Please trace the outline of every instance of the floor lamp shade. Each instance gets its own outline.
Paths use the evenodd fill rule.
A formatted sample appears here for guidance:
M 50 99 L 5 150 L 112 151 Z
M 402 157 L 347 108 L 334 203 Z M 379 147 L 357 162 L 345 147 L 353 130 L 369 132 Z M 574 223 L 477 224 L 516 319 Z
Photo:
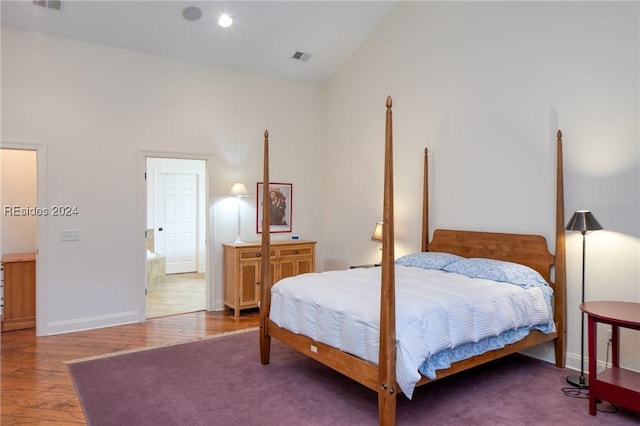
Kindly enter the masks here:
M 230 196 L 241 197 L 248 197 L 248 192 L 246 186 L 242 183 L 234 183 L 231 189 L 229 194 Z
M 565 228 L 567 230 L 574 231 L 578 231 L 584 233 L 591 231 L 603 229 L 595 217 L 590 211 L 586 210 L 580 210 L 575 212 L 567 224 Z
M 581 299 L 583 304 L 585 301 L 585 268 L 586 236 L 587 232 L 604 229 L 589 210 L 580 210 L 575 212 L 565 227 L 565 230 L 581 232 L 582 236 L 582 295 Z M 588 380 L 584 374 L 584 330 L 585 326 L 584 321 L 584 313 L 581 313 L 581 366 L 580 375 L 571 375 L 566 378 L 568 383 L 578 388 L 589 388 Z
M 243 240 L 241 238 L 241 203 L 240 198 L 244 198 L 249 196 L 246 186 L 242 183 L 234 183 L 230 191 L 229 195 L 237 198 L 237 237 L 234 243 L 243 243 Z

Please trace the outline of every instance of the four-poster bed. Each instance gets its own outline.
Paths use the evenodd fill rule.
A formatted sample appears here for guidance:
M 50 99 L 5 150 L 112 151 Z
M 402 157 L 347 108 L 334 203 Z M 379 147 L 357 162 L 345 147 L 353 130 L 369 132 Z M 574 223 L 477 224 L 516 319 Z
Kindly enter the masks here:
M 273 288 L 270 266 L 270 234 L 262 232 L 262 265 L 260 315 L 260 347 L 262 364 L 269 364 L 271 336 L 377 392 L 380 425 L 395 424 L 396 394 L 402 391 L 410 397 L 414 387 L 545 342 L 555 341 L 556 366 L 564 367 L 565 345 L 565 278 L 562 149 L 561 132 L 557 136 L 556 233 L 555 237 L 556 255 L 550 254 L 543 236 L 439 229 L 434 231 L 432 240 L 428 242 L 428 153 L 425 149 L 424 169 L 422 235 L 421 249 L 425 256 L 446 257 L 448 263 L 440 271 L 424 271 L 395 260 L 394 247 L 392 102 L 390 96 L 386 102 L 382 266 L 368 271 L 335 271 L 311 276 L 318 281 L 347 272 L 352 281 L 376 280 L 376 303 L 374 325 L 364 325 L 365 332 L 375 330 L 375 337 L 359 338 L 366 341 L 362 349 L 344 350 L 345 344 L 328 344 L 332 337 L 319 339 L 313 331 L 305 334 L 297 329 L 329 328 L 326 318 L 343 317 L 361 297 L 351 298 L 348 306 L 342 305 L 308 327 L 305 320 L 285 326 L 286 307 L 291 305 L 282 289 L 296 283 L 287 278 Z M 521 304 L 538 306 L 523 320 L 526 326 L 516 325 L 524 334 L 485 352 L 465 356 L 459 360 L 453 356 L 448 366 L 439 366 L 435 374 L 412 372 L 418 376 L 407 385 L 405 359 L 414 356 L 403 342 L 405 331 L 406 322 L 422 322 L 443 323 L 451 320 L 451 312 L 460 312 L 462 325 L 451 325 L 451 334 L 461 334 L 460 327 L 464 328 L 467 312 L 460 311 L 459 300 L 469 292 L 486 293 L 486 286 L 475 291 L 466 286 L 457 300 L 451 303 L 453 311 L 443 313 L 445 320 L 420 312 L 416 318 L 406 320 L 405 311 L 416 311 L 415 293 L 406 294 L 407 275 L 424 281 L 427 274 L 464 280 L 465 285 L 487 284 L 484 275 L 472 282 L 456 273 L 446 272 L 448 267 L 475 260 L 489 259 L 503 269 L 503 261 L 526 265 L 527 274 L 541 277 L 533 284 L 519 282 L 515 285 L 491 281 L 491 288 L 510 299 L 517 296 L 501 292 L 517 292 L 519 297 L 528 297 Z M 269 182 L 269 134 L 264 132 L 264 182 Z M 355 317 L 343 320 L 348 324 L 359 323 L 372 310 L 366 306 L 363 312 L 354 312 Z M 502 302 L 496 300 L 475 302 L 469 310 L 477 311 Z M 263 229 L 268 229 L 270 209 L 263 207 Z M 480 338 L 481 343 L 495 338 L 488 334 Z M 341 334 L 350 334 L 349 327 L 341 328 Z M 555 268 L 555 283 L 551 279 L 551 268 Z M 303 292 L 312 287 L 305 281 Z M 364 354 L 378 347 L 376 354 Z M 308 306 L 316 306 L 316 300 L 311 300 Z M 501 336 L 503 332 L 490 331 Z M 266 192 L 262 198 L 269 199 Z M 408 299 L 411 306 L 404 304 Z

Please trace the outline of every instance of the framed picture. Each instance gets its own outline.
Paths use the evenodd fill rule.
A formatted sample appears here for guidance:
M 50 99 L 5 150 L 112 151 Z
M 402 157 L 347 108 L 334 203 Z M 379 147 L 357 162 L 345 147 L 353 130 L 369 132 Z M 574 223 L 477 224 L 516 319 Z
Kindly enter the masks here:
M 288 183 L 269 183 L 270 221 L 270 233 L 278 233 L 291 232 L 292 228 L 292 184 Z M 264 184 L 261 182 L 257 182 L 257 206 L 256 225 L 257 233 L 262 233 L 263 203 L 263 192 Z

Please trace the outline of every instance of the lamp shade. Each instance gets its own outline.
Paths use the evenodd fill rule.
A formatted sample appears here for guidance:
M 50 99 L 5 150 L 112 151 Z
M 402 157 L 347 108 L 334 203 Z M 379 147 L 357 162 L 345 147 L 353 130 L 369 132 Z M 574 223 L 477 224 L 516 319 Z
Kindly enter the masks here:
M 592 231 L 604 229 L 602 227 L 591 212 L 587 210 L 577 210 L 573 215 L 567 224 L 565 228 L 567 230 L 574 231 L 578 231 L 582 233 L 587 233 L 588 231 Z
M 371 241 L 373 241 L 382 242 L 382 235 L 383 223 L 381 222 L 377 222 L 371 237 Z
M 244 197 L 248 197 L 248 192 L 246 186 L 242 183 L 234 183 L 229 193 L 230 196 L 233 196 L 241 198 Z

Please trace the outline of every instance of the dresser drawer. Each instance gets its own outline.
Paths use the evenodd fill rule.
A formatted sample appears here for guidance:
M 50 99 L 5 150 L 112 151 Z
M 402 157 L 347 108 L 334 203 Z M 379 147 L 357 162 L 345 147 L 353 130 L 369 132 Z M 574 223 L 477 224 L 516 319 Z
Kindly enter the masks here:
M 285 257 L 306 256 L 310 256 L 314 253 L 314 249 L 312 245 L 304 245 L 306 246 L 294 247 L 284 247 L 278 249 L 278 257 Z
M 254 259 L 259 258 L 263 255 L 261 251 L 258 247 L 258 249 L 244 249 L 238 250 L 238 256 L 240 260 L 256 260 Z M 272 258 L 276 255 L 276 251 L 272 249 L 270 252 Z

